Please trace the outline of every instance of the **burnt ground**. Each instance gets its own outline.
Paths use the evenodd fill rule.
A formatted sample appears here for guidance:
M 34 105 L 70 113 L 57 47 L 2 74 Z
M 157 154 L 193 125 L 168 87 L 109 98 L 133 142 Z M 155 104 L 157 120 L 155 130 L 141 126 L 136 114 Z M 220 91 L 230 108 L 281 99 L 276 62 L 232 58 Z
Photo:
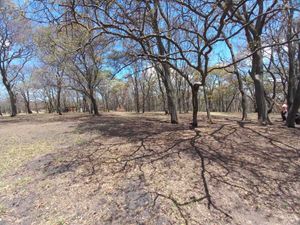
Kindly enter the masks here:
M 106 224 L 126 225 L 131 224 L 144 225 L 159 224 L 206 224 L 293 225 L 300 225 L 300 129 L 287 129 L 276 115 L 274 125 L 265 127 L 258 126 L 254 119 L 242 124 L 235 115 L 215 114 L 213 124 L 209 124 L 204 121 L 204 115 L 200 116 L 198 129 L 191 129 L 188 123 L 191 115 L 180 115 L 181 122 L 178 126 L 170 124 L 167 117 L 160 113 L 148 113 L 144 115 L 131 113 L 105 113 L 98 117 L 81 114 L 66 114 L 60 117 L 56 115 L 34 115 L 0 119 L 0 225 L 63 224 L 81 225 Z

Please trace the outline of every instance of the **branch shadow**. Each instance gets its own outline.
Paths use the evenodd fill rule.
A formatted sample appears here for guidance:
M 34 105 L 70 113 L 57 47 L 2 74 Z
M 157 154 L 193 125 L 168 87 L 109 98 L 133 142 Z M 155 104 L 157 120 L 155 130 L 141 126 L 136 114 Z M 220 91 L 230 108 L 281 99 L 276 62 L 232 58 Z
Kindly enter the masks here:
M 94 135 L 92 139 L 74 147 L 51 155 L 53 159 L 42 166 L 42 172 L 45 179 L 69 175 L 71 182 L 79 184 L 85 189 L 87 184 L 92 189 L 89 194 L 91 198 L 97 196 L 101 193 L 105 193 L 106 204 L 114 209 L 109 218 L 103 224 L 108 224 L 112 221 L 123 223 L 147 223 L 151 221 L 163 221 L 162 224 L 173 224 L 179 221 L 185 224 L 196 224 L 203 223 L 203 218 L 199 214 L 203 210 L 207 210 L 213 219 L 217 218 L 226 223 L 241 223 L 249 220 L 256 221 L 256 215 L 263 215 L 259 222 L 263 225 L 264 219 L 277 223 L 275 213 L 299 215 L 300 209 L 299 187 L 300 179 L 299 148 L 300 144 L 297 140 L 292 143 L 286 138 L 298 135 L 286 129 L 284 135 L 279 132 L 281 128 L 278 124 L 274 129 L 261 128 L 252 123 L 246 123 L 241 126 L 235 121 L 219 120 L 215 124 L 208 126 L 204 125 L 192 130 L 188 126 L 183 124 L 179 125 L 167 124 L 159 118 L 134 118 L 109 115 L 98 117 L 90 117 L 82 121 L 75 130 L 81 134 L 89 134 Z M 239 214 L 243 214 L 254 207 L 252 217 L 239 218 Z M 275 211 L 271 216 L 267 212 L 268 208 Z M 107 201 L 108 196 L 114 198 L 111 202 Z M 113 191 L 107 192 L 108 184 Z M 231 196 L 234 201 L 228 205 Z M 166 211 L 166 205 L 171 207 Z M 131 215 L 129 219 L 126 215 Z

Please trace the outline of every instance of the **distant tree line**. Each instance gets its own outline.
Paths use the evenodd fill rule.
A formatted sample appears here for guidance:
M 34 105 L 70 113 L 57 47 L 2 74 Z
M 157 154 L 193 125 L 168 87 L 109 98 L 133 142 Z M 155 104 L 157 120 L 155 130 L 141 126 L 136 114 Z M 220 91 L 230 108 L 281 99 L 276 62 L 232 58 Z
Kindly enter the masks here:
M 196 127 L 198 123 L 198 111 L 206 111 L 208 121 L 212 122 L 210 111 L 231 112 L 241 112 L 243 120 L 247 120 L 247 112 L 257 112 L 259 123 L 263 125 L 271 124 L 269 113 L 278 111 L 281 105 L 286 101 L 289 109 L 287 125 L 291 127 L 295 126 L 295 117 L 300 105 L 300 44 L 299 40 L 300 22 L 300 2 L 295 0 L 274 0 L 270 1 L 256 0 L 239 1 L 229 0 L 208 1 L 150 0 L 141 1 L 133 0 L 87 0 L 38 0 L 18 7 L 11 2 L 2 5 L 0 11 L 0 68 L 2 79 L 10 100 L 11 116 L 17 115 L 17 101 L 23 104 L 24 111 L 31 113 L 33 104 L 48 111 L 60 114 L 67 110 L 88 111 L 96 115 L 101 111 L 118 110 L 142 112 L 151 111 L 163 111 L 170 115 L 170 123 L 178 123 L 178 113 L 186 113 L 192 111 L 192 125 Z

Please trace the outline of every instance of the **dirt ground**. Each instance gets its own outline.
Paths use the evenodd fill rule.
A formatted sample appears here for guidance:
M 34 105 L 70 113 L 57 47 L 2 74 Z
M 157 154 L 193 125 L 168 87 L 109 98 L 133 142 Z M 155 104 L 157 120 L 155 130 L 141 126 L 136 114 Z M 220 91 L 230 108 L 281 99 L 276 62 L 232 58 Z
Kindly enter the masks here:
M 108 224 L 121 225 L 138 225 L 193 224 L 214 225 L 223 224 L 260 225 L 300 225 L 300 128 L 290 129 L 284 127 L 278 116 L 273 117 L 274 125 L 263 127 L 257 125 L 255 119 L 241 124 L 237 115 L 223 114 L 213 114 L 214 124 L 205 123 L 204 114 L 200 115 L 198 129 L 192 129 L 189 125 L 190 115 L 180 115 L 181 124 L 173 125 L 168 122 L 168 117 L 160 113 L 148 113 L 144 115 L 131 113 L 104 113 L 96 118 L 85 114 L 43 115 L 20 116 L 16 118 L 0 118 L 0 225 L 67 225 L 104 225 Z

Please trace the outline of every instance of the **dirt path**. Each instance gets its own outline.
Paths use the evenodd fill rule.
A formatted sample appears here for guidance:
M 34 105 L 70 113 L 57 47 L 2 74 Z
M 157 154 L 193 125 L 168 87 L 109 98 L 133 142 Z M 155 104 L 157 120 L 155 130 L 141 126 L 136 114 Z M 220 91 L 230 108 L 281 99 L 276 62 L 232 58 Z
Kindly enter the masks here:
M 181 116 L 182 123 L 178 125 L 169 124 L 165 116 L 157 113 L 141 115 L 126 113 L 111 113 L 96 117 L 74 114 L 66 115 L 62 117 L 45 115 L 0 120 L 0 152 L 1 156 L 0 163 L 0 225 L 31 224 L 96 224 L 208 224 L 228 224 L 271 225 L 280 224 L 299 225 L 300 201 L 300 129 L 288 129 L 282 126 L 281 122 L 275 122 L 274 126 L 260 127 L 252 122 L 242 124 L 237 122 L 237 118 L 230 116 L 214 116 L 215 124 L 199 123 L 200 127 L 194 130 L 189 128 L 188 121 L 189 116 Z

